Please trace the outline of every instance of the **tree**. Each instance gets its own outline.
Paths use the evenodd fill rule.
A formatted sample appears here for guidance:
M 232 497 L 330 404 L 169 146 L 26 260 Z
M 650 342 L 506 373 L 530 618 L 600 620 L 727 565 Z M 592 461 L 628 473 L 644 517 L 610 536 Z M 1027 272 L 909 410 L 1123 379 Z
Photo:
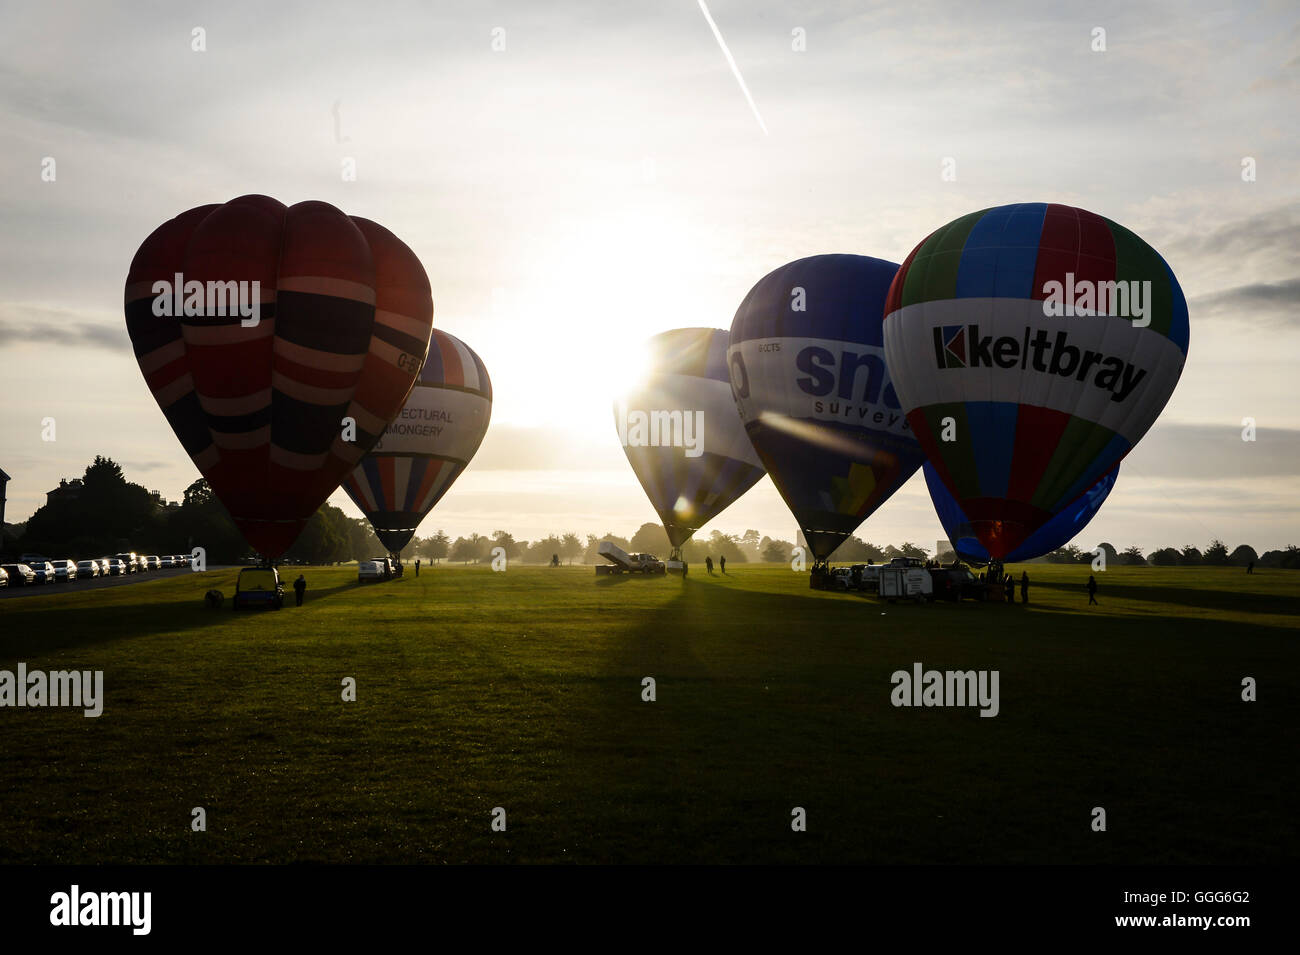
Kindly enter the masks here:
M 1119 562 L 1122 565 L 1135 566 L 1146 564 L 1146 559 L 1141 550 L 1136 544 L 1126 549 L 1119 557 Z
M 477 545 L 473 540 L 463 537 L 458 537 L 452 546 L 450 554 L 450 560 L 466 563 L 478 560 Z
M 1242 544 L 1234 549 L 1229 558 L 1229 563 L 1235 566 L 1244 566 L 1250 563 L 1259 561 L 1259 556 L 1252 546 Z
M 584 553 L 584 562 L 593 563 L 605 563 L 604 559 L 598 553 L 599 544 L 604 541 L 608 541 L 628 552 L 636 552 L 628 540 L 609 532 L 605 536 L 587 535 L 587 547 Z
M 1104 552 L 1106 564 L 1118 564 L 1118 553 L 1116 548 L 1108 542 L 1102 542 L 1093 550 L 1093 556 L 1098 548 Z M 1089 560 L 1093 559 L 1091 555 L 1087 559 Z
M 1180 564 L 1190 566 L 1196 566 L 1202 564 L 1203 560 L 1203 555 L 1198 549 L 1191 545 L 1187 545 L 1180 551 Z
M 573 559 L 582 555 L 583 549 L 583 543 L 576 533 L 569 532 L 564 534 L 561 540 L 560 555 L 566 562 L 571 564 Z
M 708 546 L 708 555 L 717 557 L 725 557 L 729 562 L 740 563 L 746 562 L 747 558 L 740 545 L 739 539 L 734 535 L 729 535 L 715 529 L 710 536 Z
M 1224 542 L 1218 539 L 1213 539 L 1203 555 L 1202 562 L 1207 565 L 1220 566 L 1226 566 L 1229 562 L 1229 555 L 1228 550 Z
M 666 557 L 671 548 L 667 533 L 661 525 L 647 522 L 641 525 L 631 539 L 626 549 L 633 553 L 648 553 Z
M 746 553 L 749 560 L 756 561 L 760 559 L 760 546 L 761 544 L 759 531 L 755 529 L 746 529 L 740 538 L 740 543 L 741 547 Z
M 928 557 L 928 550 L 910 542 L 904 542 L 898 548 L 899 552 L 902 556 L 924 560 Z
M 792 545 L 786 542 L 774 540 L 764 537 L 761 551 L 763 560 L 772 563 L 785 563 L 790 560 Z
M 524 550 L 508 531 L 498 530 L 492 534 L 490 551 L 497 547 L 502 548 L 507 559 L 512 560 L 520 556 Z
M 1058 564 L 1079 563 L 1083 554 L 1078 546 L 1071 544 L 1051 552 L 1045 556 L 1048 563 Z
M 450 549 L 450 540 L 443 529 L 438 529 L 436 533 L 426 541 L 425 553 L 436 563 L 448 556 Z
M 1182 555 L 1178 549 L 1171 547 L 1165 547 L 1152 552 L 1148 559 L 1149 564 L 1156 566 L 1175 566 L 1181 563 L 1182 559 Z

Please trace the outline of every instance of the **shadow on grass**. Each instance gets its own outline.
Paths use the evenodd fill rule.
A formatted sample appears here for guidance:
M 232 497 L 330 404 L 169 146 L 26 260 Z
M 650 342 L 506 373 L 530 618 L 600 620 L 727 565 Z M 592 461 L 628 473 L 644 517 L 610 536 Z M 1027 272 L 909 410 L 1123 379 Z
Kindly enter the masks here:
M 1204 590 L 1108 581 L 1103 578 L 1098 581 L 1097 600 L 1102 601 L 1108 596 L 1122 599 L 1241 613 L 1300 616 L 1300 602 L 1294 596 L 1243 592 Z M 1087 606 L 1087 593 L 1084 580 L 1078 583 L 1034 582 L 1033 587 L 1077 595 L 1082 606 Z
M 1037 619 L 1038 626 L 989 630 L 1001 608 L 941 605 L 864 615 L 862 603 L 816 595 L 689 587 L 606 644 L 597 679 L 579 685 L 562 712 L 573 724 L 561 734 L 582 742 L 566 755 L 549 800 L 565 818 L 582 817 L 584 837 L 569 843 L 564 858 L 579 861 L 674 863 L 1208 863 L 1281 861 L 1297 840 L 1296 826 L 1281 789 L 1252 768 L 1275 761 L 1287 748 L 1285 722 L 1239 702 L 1234 673 L 1273 669 L 1290 650 L 1292 629 L 1189 618 L 1122 616 L 1100 635 L 1089 617 Z M 891 674 L 915 661 L 927 666 L 995 669 L 1002 674 L 1002 708 L 997 718 L 981 718 L 974 709 L 894 707 Z M 1088 813 L 1098 804 L 1130 823 L 1104 840 L 1091 831 Z M 796 807 L 807 811 L 807 831 L 790 827 Z M 1173 591 L 1183 605 L 1198 605 L 1204 594 Z M 1210 652 L 1181 653 L 1190 636 Z M 644 678 L 655 679 L 655 700 L 645 701 Z M 1032 604 L 1012 619 L 1033 623 Z
M 291 585 L 286 587 L 284 607 L 281 611 L 262 609 L 232 610 L 233 585 L 223 587 L 225 581 L 208 589 L 221 590 L 226 596 L 220 608 L 208 608 L 202 599 L 206 590 L 196 590 L 193 599 L 185 600 L 114 602 L 104 606 L 58 607 L 56 615 L 42 615 L 42 608 L 18 605 L 4 616 L 5 633 L 0 639 L 0 659 L 19 659 L 61 650 L 106 644 L 119 640 L 167 634 L 179 634 L 228 626 L 232 621 L 263 613 L 291 613 L 295 610 L 305 610 L 313 603 L 358 586 L 355 581 L 315 590 L 308 589 L 304 606 L 297 609 Z

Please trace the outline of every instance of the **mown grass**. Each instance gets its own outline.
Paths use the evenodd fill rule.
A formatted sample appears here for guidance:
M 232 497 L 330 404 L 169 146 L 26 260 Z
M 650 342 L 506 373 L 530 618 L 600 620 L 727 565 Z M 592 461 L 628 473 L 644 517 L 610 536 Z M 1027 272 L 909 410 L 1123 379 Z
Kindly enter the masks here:
M 1252 863 L 1296 858 L 1295 800 L 1300 572 L 1118 567 L 1100 575 L 1099 607 L 1086 607 L 1086 567 L 1031 566 L 1030 605 L 894 605 L 859 596 L 814 592 L 789 568 L 732 565 L 728 576 L 596 579 L 590 567 L 489 569 L 437 567 L 392 583 L 357 586 L 353 568 L 309 568 L 307 605 L 257 613 L 206 610 L 200 598 L 211 586 L 232 594 L 234 570 L 0 602 L 0 668 L 104 669 L 106 712 L 97 720 L 69 710 L 0 709 L 0 745 L 6 780 L 0 803 L 0 860 L 10 862 L 861 862 Z M 890 674 L 917 661 L 929 668 L 999 669 L 1001 714 L 989 720 L 973 709 L 892 707 Z M 1241 680 L 1258 679 L 1259 702 L 1241 702 Z M 191 832 L 191 808 L 206 808 L 208 831 Z M 1107 809 L 1107 832 L 1090 830 L 1094 806 Z M 506 808 L 508 831 L 491 831 L 491 810 Z M 358 702 L 341 701 L 343 678 L 356 678 Z M 791 809 L 807 810 L 807 832 L 791 831 Z M 642 702 L 642 678 L 657 680 L 657 702 Z

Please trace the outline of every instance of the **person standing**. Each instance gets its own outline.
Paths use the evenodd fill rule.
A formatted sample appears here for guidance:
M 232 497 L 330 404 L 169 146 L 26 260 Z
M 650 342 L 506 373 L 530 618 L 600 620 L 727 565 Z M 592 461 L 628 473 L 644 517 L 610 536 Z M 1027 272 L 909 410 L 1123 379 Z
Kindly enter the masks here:
M 726 563 L 725 555 L 721 555 L 719 560 L 721 573 L 725 575 L 725 571 Z
M 304 575 L 300 574 L 293 585 L 296 597 L 296 606 L 302 606 L 306 588 L 306 584 Z
M 1014 603 L 1015 589 L 1014 579 L 1009 573 L 1005 575 L 1003 583 L 1004 589 L 1004 598 L 1007 603 Z
M 1026 571 L 1023 571 L 1020 583 L 1021 597 L 1021 602 L 1027 605 L 1028 601 L 1029 578 Z
M 1086 586 L 1089 596 L 1089 605 L 1093 605 L 1098 603 L 1095 598 L 1095 594 L 1097 589 L 1097 585 L 1094 576 L 1090 575 Z
M 1254 561 L 1252 560 L 1247 563 L 1246 574 L 1253 574 Z
M 706 570 L 711 576 L 713 572 L 713 562 L 711 556 L 706 556 Z
M 420 571 L 420 566 L 421 562 L 418 557 L 415 561 L 415 565 L 416 577 L 418 578 Z
M 682 575 L 684 580 L 688 574 L 688 565 L 687 561 L 683 557 L 682 562 Z

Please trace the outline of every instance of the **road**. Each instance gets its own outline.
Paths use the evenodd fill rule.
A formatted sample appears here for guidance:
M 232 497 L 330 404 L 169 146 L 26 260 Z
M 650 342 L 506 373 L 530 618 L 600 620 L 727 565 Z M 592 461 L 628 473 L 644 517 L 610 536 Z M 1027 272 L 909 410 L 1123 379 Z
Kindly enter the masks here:
M 50 596 L 104 588 L 123 586 L 154 580 L 164 579 L 194 572 L 190 568 L 183 567 L 157 570 L 117 576 L 105 576 L 93 578 L 80 578 L 71 582 L 48 584 L 36 584 L 28 586 L 9 586 L 0 588 L 0 599 L 27 597 Z M 211 565 L 208 570 L 218 570 L 230 565 Z

